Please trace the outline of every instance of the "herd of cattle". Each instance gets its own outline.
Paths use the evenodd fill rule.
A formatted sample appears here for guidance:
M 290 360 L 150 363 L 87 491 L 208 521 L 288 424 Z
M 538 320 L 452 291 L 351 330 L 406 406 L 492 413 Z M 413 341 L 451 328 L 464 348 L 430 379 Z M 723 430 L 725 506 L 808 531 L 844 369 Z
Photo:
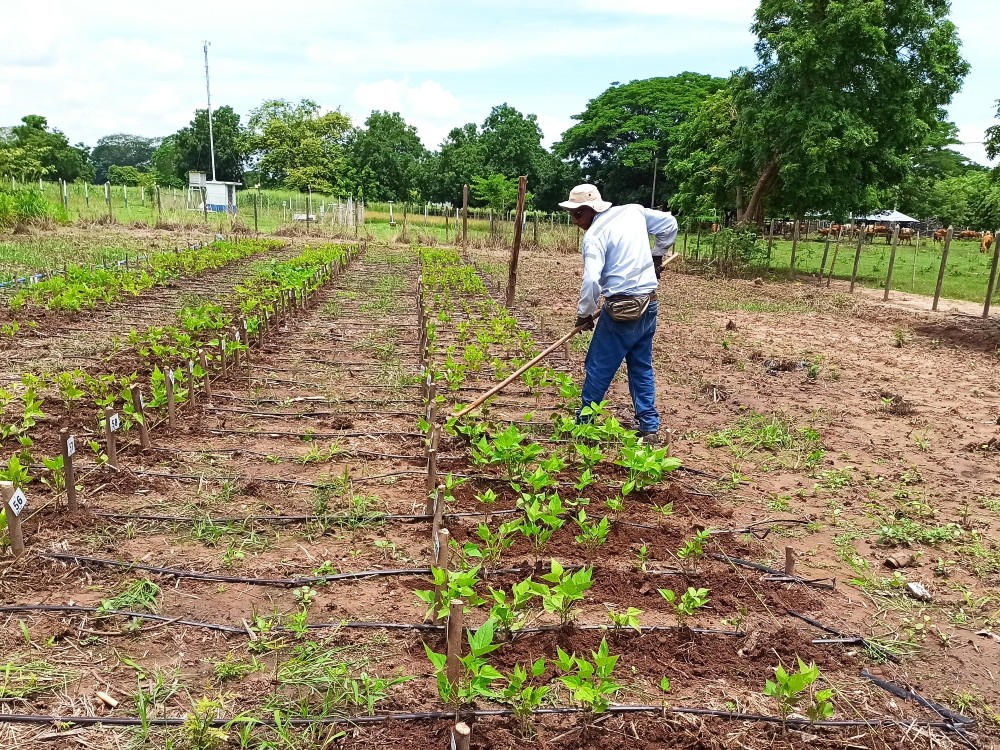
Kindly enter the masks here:
M 863 233 L 866 241 L 871 242 L 880 237 L 885 239 L 887 243 L 891 241 L 892 233 L 892 227 L 885 225 L 834 225 L 818 229 L 817 234 L 821 239 L 829 236 L 858 239 Z M 963 230 L 953 233 L 953 237 L 963 240 L 980 242 L 980 250 L 983 254 L 990 250 L 994 241 L 994 235 L 990 231 L 982 232 L 970 230 Z M 918 234 L 914 229 L 901 227 L 899 231 L 899 243 L 912 245 Z M 933 243 L 943 243 L 947 235 L 947 229 L 938 229 L 930 235 Z

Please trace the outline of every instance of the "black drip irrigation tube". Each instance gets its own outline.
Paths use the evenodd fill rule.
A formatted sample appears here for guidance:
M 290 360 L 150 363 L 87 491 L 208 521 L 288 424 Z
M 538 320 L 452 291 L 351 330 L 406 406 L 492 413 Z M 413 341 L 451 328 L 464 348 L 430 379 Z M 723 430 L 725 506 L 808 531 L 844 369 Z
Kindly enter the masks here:
M 945 722 L 906 720 L 883 718 L 852 720 L 826 720 L 814 721 L 757 714 L 739 713 L 706 708 L 656 705 L 611 705 L 605 713 L 613 715 L 642 714 L 657 714 L 665 718 L 669 715 L 696 715 L 734 721 L 780 724 L 797 729 L 882 728 L 954 730 L 954 725 Z M 317 725 L 344 724 L 356 725 L 379 724 L 391 721 L 454 720 L 514 716 L 513 709 L 482 709 L 466 711 L 447 711 L 408 713 L 402 712 L 368 716 L 350 716 L 342 715 L 311 718 L 290 717 L 281 719 L 281 724 L 300 727 Z M 0 723 L 123 726 L 182 726 L 187 718 L 149 718 L 144 720 L 138 717 L 81 715 L 0 714 Z M 213 727 L 229 727 L 241 724 L 272 727 L 278 722 L 274 716 L 261 718 L 251 717 L 215 718 L 207 721 Z M 584 709 L 568 707 L 537 709 L 531 713 L 536 716 L 557 715 L 577 715 L 585 713 Z
M 712 553 L 708 556 L 715 560 L 769 574 L 770 578 L 765 578 L 764 581 L 780 583 L 796 583 L 820 589 L 832 591 L 836 589 L 836 578 L 805 579 L 798 576 L 790 576 L 781 571 L 767 566 L 718 553 Z
M 876 644 L 869 641 L 861 636 L 849 636 L 835 629 L 825 625 L 808 616 L 793 610 L 787 609 L 787 614 L 801 620 L 814 627 L 838 638 L 837 642 L 846 643 L 855 643 L 872 652 L 878 654 L 882 657 L 896 664 L 900 663 L 900 658 L 888 650 Z
M 163 615 L 125 610 L 101 610 L 97 607 L 77 605 L 2 605 L 0 613 L 85 614 L 99 614 L 103 616 L 119 616 L 234 634 L 248 635 L 246 628 L 232 625 L 174 618 Z M 306 625 L 309 630 L 340 629 L 379 629 L 408 631 L 445 632 L 447 626 L 427 623 L 405 623 L 357 621 L 342 621 L 333 623 L 318 623 Z M 640 626 L 641 634 L 690 630 L 694 634 L 736 638 L 746 636 L 744 632 L 705 628 L 686 628 L 679 626 Z M 564 626 L 554 625 L 520 629 L 511 632 L 511 640 L 516 641 L 521 635 L 536 635 L 560 632 Z M 611 626 L 592 624 L 573 625 L 573 630 L 586 631 L 611 631 Z M 272 629 L 271 633 L 293 632 L 287 628 L 278 626 Z M 625 635 L 631 635 L 635 628 L 621 629 Z

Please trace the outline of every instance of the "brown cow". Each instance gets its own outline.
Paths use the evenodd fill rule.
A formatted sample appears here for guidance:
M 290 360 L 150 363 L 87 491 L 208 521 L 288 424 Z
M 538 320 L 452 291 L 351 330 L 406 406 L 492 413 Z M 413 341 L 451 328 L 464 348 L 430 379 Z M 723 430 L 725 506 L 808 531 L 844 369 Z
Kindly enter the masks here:
M 909 228 L 900 228 L 898 237 L 900 243 L 904 243 L 912 246 L 915 234 L 914 230 Z
M 994 237 L 991 232 L 987 231 L 984 235 L 981 241 L 981 245 L 980 249 L 981 253 L 987 253 L 990 249 L 993 243 Z
M 958 233 L 958 238 L 962 240 L 981 240 L 983 237 L 982 233 L 970 230 L 963 230 Z
M 934 243 L 943 243 L 947 235 L 947 229 L 939 229 L 934 231 L 932 239 Z

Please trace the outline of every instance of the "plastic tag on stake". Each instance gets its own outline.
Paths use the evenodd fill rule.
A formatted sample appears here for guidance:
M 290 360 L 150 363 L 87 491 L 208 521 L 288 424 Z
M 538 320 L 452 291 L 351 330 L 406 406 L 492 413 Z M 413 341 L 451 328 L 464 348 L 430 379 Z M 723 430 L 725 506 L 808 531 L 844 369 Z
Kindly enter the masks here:
M 66 445 L 67 457 L 72 457 L 76 451 L 75 440 L 75 436 L 68 436 Z
M 171 385 L 175 385 L 176 383 L 176 378 L 175 371 L 171 369 L 167 371 L 167 372 Z
M 18 488 L 8 502 L 9 507 L 15 516 L 19 516 L 26 506 L 27 502 L 26 497 L 22 489 Z
M 116 432 L 120 429 L 121 425 L 120 415 L 117 412 L 109 416 L 109 427 L 112 432 Z

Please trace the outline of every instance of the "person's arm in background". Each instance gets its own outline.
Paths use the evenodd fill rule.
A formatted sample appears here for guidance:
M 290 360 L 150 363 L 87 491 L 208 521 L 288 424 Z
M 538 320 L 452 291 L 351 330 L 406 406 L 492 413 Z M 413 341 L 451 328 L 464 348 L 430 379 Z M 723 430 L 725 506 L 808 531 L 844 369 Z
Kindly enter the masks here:
M 605 250 L 603 242 L 599 239 L 585 236 L 583 244 L 583 277 L 579 302 L 577 326 L 581 325 L 584 318 L 592 318 L 593 314 L 597 310 L 601 291 L 600 280 L 605 266 Z
M 644 209 L 647 233 L 654 236 L 655 240 L 652 250 L 654 269 L 657 279 L 659 279 L 662 271 L 662 259 L 668 249 L 674 245 L 678 231 L 678 225 L 676 220 L 670 212 L 659 211 L 652 209 Z

